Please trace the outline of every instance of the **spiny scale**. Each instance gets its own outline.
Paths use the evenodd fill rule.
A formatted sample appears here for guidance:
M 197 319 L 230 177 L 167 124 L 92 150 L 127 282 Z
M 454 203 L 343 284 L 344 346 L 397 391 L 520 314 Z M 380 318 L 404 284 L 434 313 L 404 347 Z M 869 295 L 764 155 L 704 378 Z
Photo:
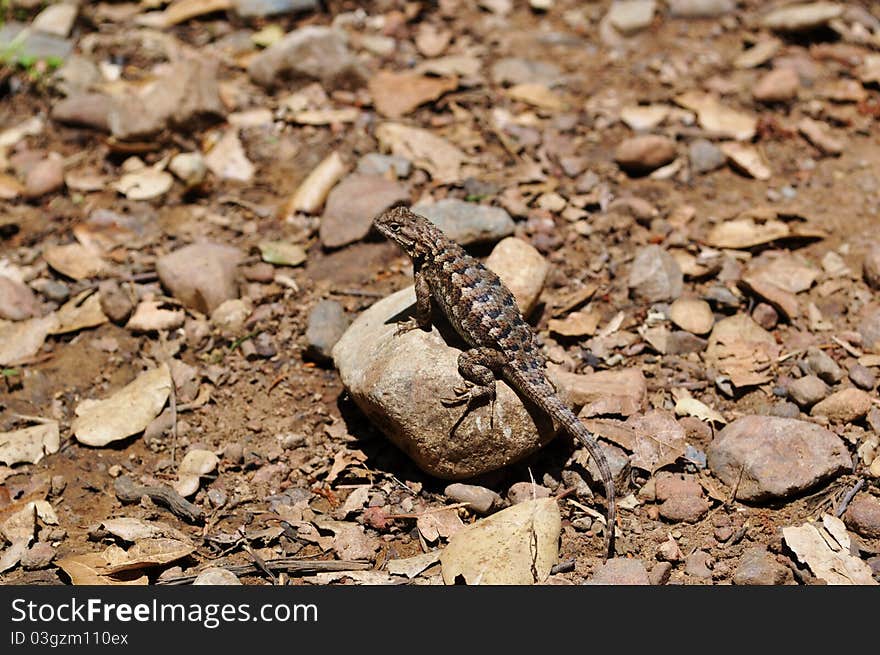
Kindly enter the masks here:
M 474 386 L 455 402 L 467 403 L 468 409 L 477 401 L 495 400 L 495 378 L 501 377 L 522 395 L 548 413 L 560 427 L 583 443 L 596 463 L 603 479 L 608 507 L 605 557 L 612 556 L 616 510 L 614 483 L 606 458 L 592 435 L 559 396 L 545 374 L 546 358 L 534 333 L 522 316 L 513 295 L 496 274 L 466 252 L 461 246 L 447 238 L 433 223 L 403 207 L 394 207 L 375 219 L 374 224 L 378 231 L 401 247 L 412 259 L 417 300 L 415 323 L 402 329 L 431 327 L 432 298 L 456 331 L 471 348 L 461 353 L 459 360 L 459 373 Z

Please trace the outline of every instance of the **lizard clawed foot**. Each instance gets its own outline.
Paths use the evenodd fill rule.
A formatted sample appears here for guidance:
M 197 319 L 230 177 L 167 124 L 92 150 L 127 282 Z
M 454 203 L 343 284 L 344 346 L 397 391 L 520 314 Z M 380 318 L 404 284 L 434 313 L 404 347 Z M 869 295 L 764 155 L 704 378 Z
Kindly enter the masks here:
M 398 322 L 394 334 L 395 337 L 400 336 L 407 333 L 420 327 L 416 318 L 415 317 L 411 317 L 403 321 Z
M 473 384 L 466 381 L 464 386 L 454 387 L 453 390 L 455 396 L 451 398 L 441 398 L 440 400 L 443 405 L 447 407 L 452 407 L 471 402 Z

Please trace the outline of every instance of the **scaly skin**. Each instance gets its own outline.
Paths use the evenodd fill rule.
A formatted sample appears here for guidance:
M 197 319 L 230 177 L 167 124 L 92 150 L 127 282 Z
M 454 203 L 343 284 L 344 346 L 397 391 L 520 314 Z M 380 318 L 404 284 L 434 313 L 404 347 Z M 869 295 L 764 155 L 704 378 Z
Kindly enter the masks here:
M 458 367 L 467 387 L 455 389 L 456 397 L 446 400 L 445 404 L 465 404 L 468 410 L 475 405 L 495 401 L 495 379 L 502 378 L 524 397 L 542 409 L 569 434 L 582 442 L 596 463 L 603 480 L 608 509 L 605 548 L 605 558 L 613 554 L 616 507 L 614 482 L 606 458 L 593 436 L 560 398 L 546 375 L 546 358 L 534 333 L 523 317 L 512 294 L 497 275 L 471 256 L 459 245 L 448 238 L 432 222 L 398 205 L 374 219 L 374 225 L 381 234 L 401 247 L 413 261 L 416 300 L 416 318 L 398 328 L 402 332 L 416 328 L 431 329 L 432 299 L 459 335 L 471 347 L 459 355 Z

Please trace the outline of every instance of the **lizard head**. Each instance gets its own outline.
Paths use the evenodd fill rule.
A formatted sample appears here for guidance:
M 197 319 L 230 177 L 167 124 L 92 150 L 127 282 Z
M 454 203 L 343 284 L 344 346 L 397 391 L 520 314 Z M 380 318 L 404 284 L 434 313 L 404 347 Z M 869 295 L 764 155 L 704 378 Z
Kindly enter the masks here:
M 426 218 L 414 213 L 405 206 L 396 206 L 389 209 L 374 219 L 373 225 L 381 234 L 398 245 L 408 255 L 415 260 L 422 257 L 428 253 L 432 245 L 442 239 L 442 232 Z

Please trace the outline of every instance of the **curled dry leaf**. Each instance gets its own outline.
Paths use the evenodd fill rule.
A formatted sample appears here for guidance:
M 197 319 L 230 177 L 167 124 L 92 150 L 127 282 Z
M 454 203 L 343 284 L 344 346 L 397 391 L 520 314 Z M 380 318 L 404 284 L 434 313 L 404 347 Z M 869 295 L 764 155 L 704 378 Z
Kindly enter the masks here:
M 691 416 L 707 422 L 712 422 L 722 424 L 726 424 L 727 420 L 716 410 L 709 407 L 701 401 L 693 397 L 687 389 L 679 388 L 674 388 L 671 393 L 676 400 L 674 411 L 677 416 Z
M 454 535 L 440 556 L 443 580 L 447 584 L 455 584 L 461 580 L 468 584 L 535 584 L 545 580 L 558 559 L 558 543 L 561 530 L 561 517 L 558 505 L 554 498 L 541 498 L 522 502 L 466 527 Z
M 736 168 L 744 172 L 753 178 L 760 180 L 766 180 L 770 178 L 772 173 L 767 162 L 761 153 L 753 146 L 735 142 L 721 143 L 720 149 Z
M 93 289 L 87 289 L 63 305 L 56 313 L 58 321 L 56 326 L 51 330 L 49 334 L 62 334 L 98 326 L 109 321 L 101 308 L 100 297 Z
M 749 114 L 732 109 L 721 104 L 717 96 L 696 91 L 690 91 L 677 97 L 675 101 L 682 106 L 697 113 L 699 124 L 706 130 L 721 136 L 733 138 L 739 141 L 748 141 L 755 135 L 757 128 L 757 118 Z
M 0 322 L 0 365 L 12 365 L 25 363 L 37 354 L 45 341 L 46 337 L 55 329 L 58 323 L 58 318 L 53 314 L 44 317 L 14 322 Z
M 77 586 L 94 585 L 149 585 L 148 576 L 134 572 L 125 572 L 118 576 L 114 576 L 102 574 L 106 567 L 106 561 L 100 553 L 88 553 L 79 555 L 70 556 L 57 561 L 57 565 L 70 577 L 72 584 Z
M 79 280 L 94 277 L 105 269 L 105 263 L 98 252 L 78 243 L 64 245 L 45 248 L 42 256 L 49 266 L 60 273 L 72 279 Z
M 103 446 L 109 443 L 143 431 L 150 422 L 159 414 L 169 395 L 171 388 L 171 375 L 167 364 L 163 363 L 158 367 L 147 371 L 138 376 L 135 380 L 104 400 L 84 400 L 75 408 L 76 417 L 71 425 L 76 439 L 81 443 L 92 446 Z
M 461 168 L 467 161 L 467 156 L 455 146 L 429 131 L 396 123 L 384 123 L 376 128 L 375 134 L 383 148 L 390 150 L 392 154 L 411 160 L 414 165 L 427 171 L 436 183 L 449 183 L 457 181 L 461 178 Z
M 17 565 L 22 557 L 29 547 L 32 538 L 25 538 L 14 541 L 9 547 L 4 550 L 0 556 L 0 573 L 4 573 Z
M 807 239 L 820 239 L 826 236 L 822 231 L 796 224 L 787 223 L 782 221 L 773 219 L 761 222 L 750 217 L 728 220 L 718 225 L 709 232 L 705 241 L 707 245 L 718 248 L 744 249 L 772 242 L 777 240 L 798 238 Z
M 144 332 L 174 329 L 183 325 L 185 318 L 185 313 L 183 309 L 175 310 L 163 308 L 164 302 L 152 300 L 145 300 L 138 304 L 125 327 L 135 332 Z
M 131 200 L 148 200 L 160 197 L 167 193 L 173 185 L 173 176 L 168 172 L 152 167 L 146 167 L 124 175 L 114 184 L 113 188 Z
M 219 463 L 219 458 L 213 452 L 202 449 L 195 449 L 188 452 L 181 463 L 178 472 L 179 480 L 174 486 L 175 490 L 182 496 L 187 497 L 191 496 L 198 491 L 201 476 L 210 473 L 216 469 Z
M 878 585 L 877 581 L 873 579 L 870 566 L 862 560 L 850 554 L 850 540 L 843 522 L 838 518 L 825 514 L 822 518 L 822 526 L 810 522 L 800 526 L 789 526 L 782 529 L 783 537 L 788 547 L 792 549 L 800 562 L 807 564 L 813 573 L 817 577 L 832 585 Z
M 163 565 L 184 558 L 195 550 L 194 545 L 176 539 L 164 538 L 149 538 L 138 541 L 126 551 L 115 545 L 110 546 L 101 554 L 106 563 L 105 574 L 112 574 L 124 571 Z
M 170 538 L 189 543 L 189 538 L 182 532 L 164 523 L 158 522 L 148 522 L 132 517 L 118 517 L 102 521 L 98 526 L 123 541 L 134 542 L 146 539 L 154 539 L 164 537 Z
M 329 155 L 314 169 L 310 173 L 300 185 L 288 204 L 288 213 L 301 212 L 313 214 L 320 210 L 333 186 L 345 175 L 348 169 L 338 152 L 334 152 Z
M 567 106 L 566 102 L 560 96 L 545 85 L 533 83 L 522 83 L 507 89 L 506 93 L 512 98 L 543 109 L 556 110 L 560 111 L 565 109 Z
M 59 425 L 57 421 L 49 420 L 39 425 L 0 434 L 0 462 L 10 466 L 19 463 L 38 463 L 43 456 L 57 452 L 60 446 Z

